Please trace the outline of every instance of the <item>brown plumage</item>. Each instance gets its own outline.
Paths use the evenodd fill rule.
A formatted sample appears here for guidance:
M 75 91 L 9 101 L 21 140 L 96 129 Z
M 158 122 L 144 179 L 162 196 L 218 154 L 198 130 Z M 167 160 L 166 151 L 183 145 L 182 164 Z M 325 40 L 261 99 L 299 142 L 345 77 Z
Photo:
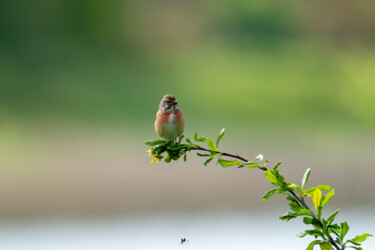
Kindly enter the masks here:
M 168 94 L 164 96 L 160 103 L 158 113 L 157 111 L 155 122 L 155 130 L 157 135 L 168 140 L 173 140 L 182 135 L 184 130 L 184 118 L 182 110 L 178 107 L 176 99 L 173 95 Z

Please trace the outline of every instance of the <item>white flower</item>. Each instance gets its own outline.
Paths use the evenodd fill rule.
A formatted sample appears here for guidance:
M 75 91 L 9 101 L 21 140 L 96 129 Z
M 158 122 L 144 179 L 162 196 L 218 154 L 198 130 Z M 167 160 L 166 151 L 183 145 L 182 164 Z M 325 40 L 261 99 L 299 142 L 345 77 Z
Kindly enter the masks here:
M 263 155 L 261 154 L 259 154 L 255 159 L 259 161 L 259 162 L 263 162 Z

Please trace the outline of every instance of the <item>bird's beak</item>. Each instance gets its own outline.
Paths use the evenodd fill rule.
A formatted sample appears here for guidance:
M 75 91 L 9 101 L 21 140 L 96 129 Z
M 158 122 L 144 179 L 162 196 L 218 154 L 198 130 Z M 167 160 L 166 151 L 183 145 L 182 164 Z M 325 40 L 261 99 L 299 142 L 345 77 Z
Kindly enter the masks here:
M 173 102 L 172 100 L 172 104 L 176 105 L 177 103 L 177 101 L 175 99 Z

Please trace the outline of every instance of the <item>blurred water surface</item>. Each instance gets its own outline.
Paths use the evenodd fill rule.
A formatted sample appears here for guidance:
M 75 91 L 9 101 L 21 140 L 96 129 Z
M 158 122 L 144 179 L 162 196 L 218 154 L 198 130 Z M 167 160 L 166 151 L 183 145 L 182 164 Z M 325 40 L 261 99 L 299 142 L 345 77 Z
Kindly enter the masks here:
M 131 217 L 119 217 L 88 219 L 67 218 L 61 219 L 46 219 L 38 221 L 3 223 L 0 227 L 0 248 L 10 250 L 26 250 L 30 249 L 45 250 L 55 249 L 60 250 L 99 250 L 103 249 L 114 250 L 135 249 L 133 250 L 161 249 L 165 250 L 174 249 L 217 250 L 242 249 L 256 249 L 269 250 L 274 249 L 297 250 L 304 249 L 313 238 L 296 238 L 297 233 L 306 229 L 306 225 L 293 221 L 286 223 L 277 219 L 278 210 L 269 210 L 263 211 L 259 210 L 252 213 L 224 212 L 217 212 L 207 211 L 203 213 L 181 214 L 169 213 L 155 214 Z M 375 219 L 372 208 L 366 207 L 354 210 L 348 207 L 342 210 L 345 215 L 350 218 L 349 225 L 353 228 L 347 237 L 353 237 L 364 232 L 372 232 Z M 364 249 L 375 249 L 375 241 L 371 237 L 364 245 Z M 190 242 L 180 245 L 181 238 L 185 238 Z M 342 216 L 338 216 L 339 221 Z

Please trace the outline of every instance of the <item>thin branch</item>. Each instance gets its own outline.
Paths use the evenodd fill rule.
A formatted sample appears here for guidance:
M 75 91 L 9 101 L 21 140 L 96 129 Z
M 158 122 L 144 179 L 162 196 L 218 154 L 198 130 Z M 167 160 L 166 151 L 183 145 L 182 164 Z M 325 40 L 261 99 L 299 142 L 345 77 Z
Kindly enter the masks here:
M 198 147 L 191 149 L 194 150 L 200 150 L 213 153 L 226 156 L 238 159 L 245 162 L 249 162 L 246 159 L 237 155 L 227 153 L 223 152 L 215 151 L 197 146 Z

